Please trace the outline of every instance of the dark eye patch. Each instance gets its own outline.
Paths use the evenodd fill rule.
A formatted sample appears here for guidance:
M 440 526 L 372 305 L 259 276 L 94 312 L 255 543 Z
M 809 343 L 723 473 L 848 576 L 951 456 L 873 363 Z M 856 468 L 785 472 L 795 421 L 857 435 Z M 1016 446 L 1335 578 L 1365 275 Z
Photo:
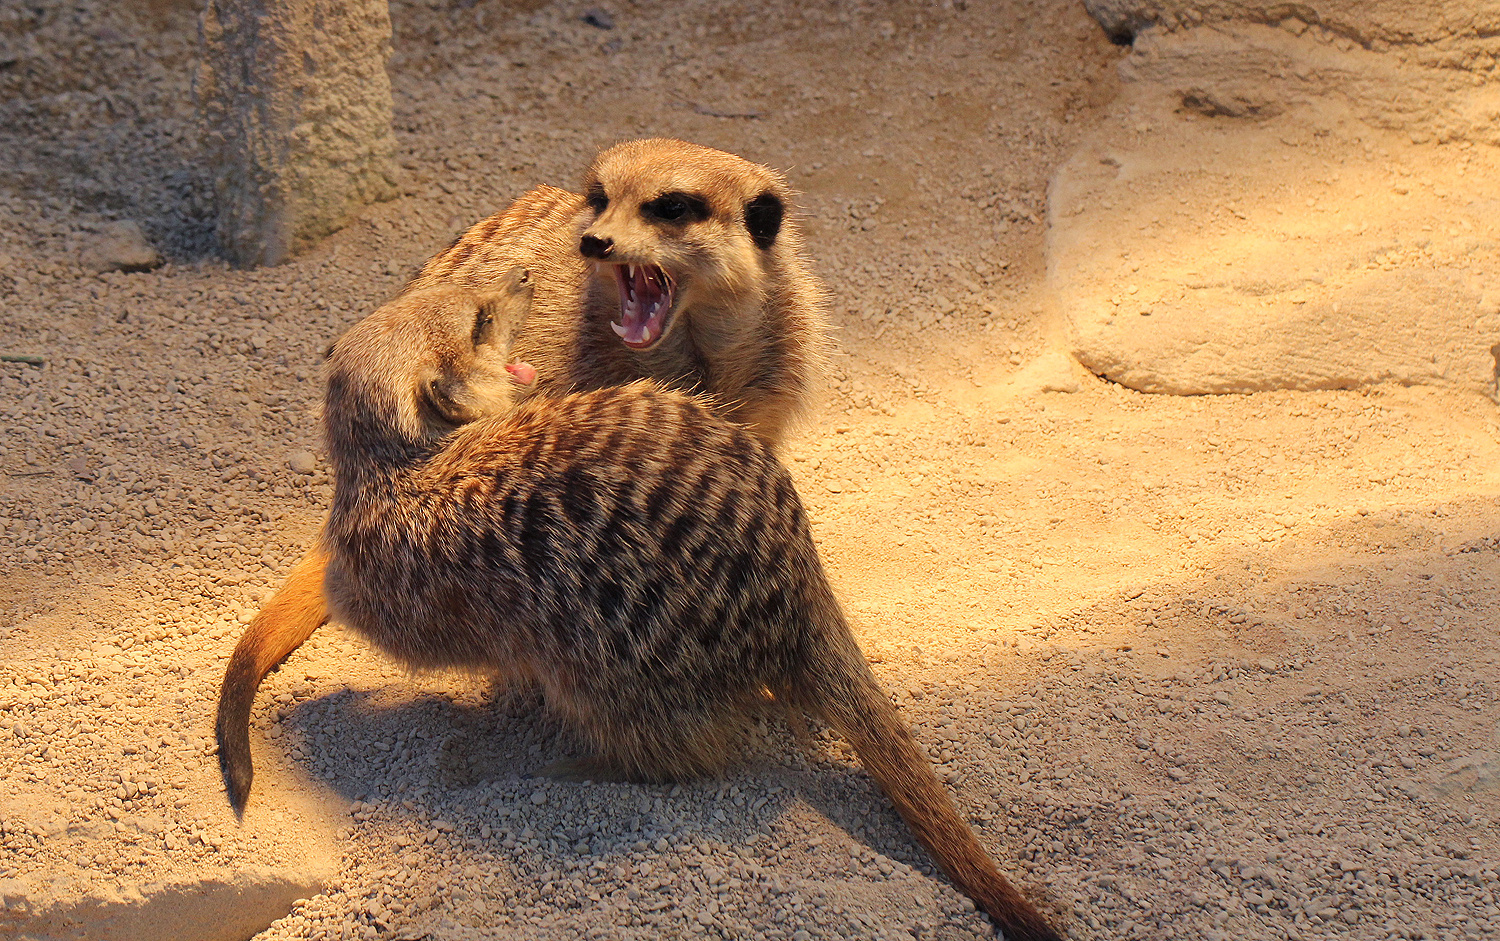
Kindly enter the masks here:
M 642 204 L 642 213 L 652 220 L 674 223 L 687 223 L 704 221 L 709 218 L 710 212 L 707 200 L 697 195 L 680 192 L 668 192 Z
M 479 416 L 472 408 L 461 400 L 466 390 L 466 385 L 462 380 L 448 377 L 431 379 L 426 386 L 424 400 L 427 407 L 442 421 L 455 426 L 466 424 L 475 420 Z
M 586 203 L 591 210 L 596 214 L 600 214 L 604 212 L 608 205 L 609 201 L 607 196 L 602 187 L 596 186 L 589 189 L 586 196 Z

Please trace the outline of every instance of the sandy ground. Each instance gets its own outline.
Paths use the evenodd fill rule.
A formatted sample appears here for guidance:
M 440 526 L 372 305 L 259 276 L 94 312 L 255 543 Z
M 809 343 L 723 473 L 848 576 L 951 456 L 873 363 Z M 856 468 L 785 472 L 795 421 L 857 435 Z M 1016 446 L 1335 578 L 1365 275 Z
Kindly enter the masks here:
M 288 266 L 232 272 L 206 254 L 205 175 L 194 167 L 188 86 L 192 10 L 160 2 L 130 14 L 88 3 L 0 13 L 6 43 L 41 52 L 0 77 L 0 352 L 38 353 L 46 365 L 0 365 L 0 902 L 0 933 L 23 937 L 222 937 L 299 938 L 984 938 L 994 932 L 932 869 L 846 748 L 826 736 L 802 754 L 782 728 L 723 778 L 660 788 L 549 783 L 530 774 L 574 746 L 535 704 L 459 676 L 408 677 L 338 628 L 322 630 L 264 685 L 255 718 L 257 788 L 243 822 L 223 801 L 210 728 L 217 685 L 237 634 L 316 532 L 329 492 L 327 474 L 292 470 L 317 444 L 318 352 L 458 230 L 538 182 L 571 184 L 596 150 L 623 137 L 679 135 L 784 168 L 800 192 L 811 253 L 833 292 L 839 354 L 819 419 L 788 452 L 827 562 L 868 653 L 995 857 L 1078 938 L 1500 938 L 1496 859 L 1500 859 L 1500 673 L 1493 622 L 1500 609 L 1500 414 L 1479 394 L 1415 388 L 1180 398 L 1145 395 L 1068 371 L 1042 283 L 1045 183 L 1116 93 L 1117 49 L 1074 3 L 814 4 L 612 4 L 613 30 L 586 25 L 576 4 L 395 3 L 397 123 L 410 190 Z M 76 262 L 93 229 L 119 216 L 138 219 L 172 260 L 151 273 L 93 275 Z M 63 48 L 98 65 L 84 74 L 56 64 Z

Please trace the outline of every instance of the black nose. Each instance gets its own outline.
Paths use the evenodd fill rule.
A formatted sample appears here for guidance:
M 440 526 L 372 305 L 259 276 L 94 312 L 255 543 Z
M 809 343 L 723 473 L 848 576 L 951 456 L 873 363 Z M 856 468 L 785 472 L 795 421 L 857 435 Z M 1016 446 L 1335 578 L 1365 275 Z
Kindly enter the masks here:
M 603 259 L 609 256 L 613 250 L 612 238 L 602 238 L 591 235 L 582 235 L 579 250 L 583 256 L 596 259 Z

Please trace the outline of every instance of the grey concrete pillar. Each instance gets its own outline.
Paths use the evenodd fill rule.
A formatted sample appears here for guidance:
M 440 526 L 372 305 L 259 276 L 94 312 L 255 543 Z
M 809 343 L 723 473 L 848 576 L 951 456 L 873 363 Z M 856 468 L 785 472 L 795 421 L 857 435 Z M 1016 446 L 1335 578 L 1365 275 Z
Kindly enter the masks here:
M 387 0 L 208 0 L 200 28 L 202 60 L 193 85 L 205 133 L 205 149 L 214 170 L 218 237 L 225 255 L 237 266 L 272 265 L 343 226 L 366 204 L 394 197 L 397 193 L 390 82 L 385 68 L 390 53 L 391 29 Z

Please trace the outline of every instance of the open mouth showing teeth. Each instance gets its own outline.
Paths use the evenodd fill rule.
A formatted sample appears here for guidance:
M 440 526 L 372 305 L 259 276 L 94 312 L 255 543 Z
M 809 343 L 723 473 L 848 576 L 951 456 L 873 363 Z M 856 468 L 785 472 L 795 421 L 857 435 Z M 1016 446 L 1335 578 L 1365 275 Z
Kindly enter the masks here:
M 634 349 L 650 348 L 665 332 L 666 321 L 674 299 L 674 285 L 672 279 L 656 265 L 611 265 L 617 284 L 620 302 L 620 320 L 609 325 L 625 345 Z

